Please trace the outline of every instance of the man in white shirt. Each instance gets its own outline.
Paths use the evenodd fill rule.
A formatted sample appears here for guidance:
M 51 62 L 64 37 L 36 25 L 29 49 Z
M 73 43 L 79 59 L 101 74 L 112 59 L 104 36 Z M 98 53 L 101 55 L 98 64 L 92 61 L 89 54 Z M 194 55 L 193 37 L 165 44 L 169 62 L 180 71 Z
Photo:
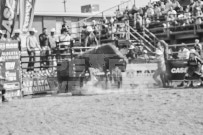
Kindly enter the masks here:
M 36 28 L 33 28 L 29 30 L 30 35 L 27 37 L 26 41 L 27 49 L 29 57 L 29 60 L 28 67 L 27 71 L 31 71 L 34 70 L 35 58 L 36 54 L 35 51 L 37 50 L 41 50 L 41 48 L 38 41 L 37 40 L 36 35 L 35 37 L 35 33 L 38 32 L 34 29 Z

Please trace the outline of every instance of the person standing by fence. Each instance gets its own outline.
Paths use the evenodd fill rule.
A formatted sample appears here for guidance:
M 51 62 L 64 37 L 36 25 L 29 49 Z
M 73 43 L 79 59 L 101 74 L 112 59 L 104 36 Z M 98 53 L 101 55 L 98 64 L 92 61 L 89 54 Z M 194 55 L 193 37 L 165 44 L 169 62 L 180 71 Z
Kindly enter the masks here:
M 14 36 L 10 39 L 18 41 L 18 46 L 20 52 L 21 50 L 21 36 L 20 38 L 21 30 L 20 29 L 16 29 L 15 31 L 14 29 Z
M 39 35 L 39 39 L 40 45 L 42 49 L 41 54 L 41 60 L 40 64 L 41 68 L 49 68 L 49 57 L 50 47 L 50 43 L 48 33 L 47 28 L 43 28 L 43 33 Z
M 35 62 L 36 52 L 34 51 L 39 50 L 41 50 L 41 48 L 39 44 L 35 35 L 36 32 L 38 32 L 34 29 L 36 28 L 33 28 L 29 30 L 29 34 L 30 34 L 27 38 L 26 40 L 27 50 L 29 57 L 29 61 L 27 71 L 32 71 L 34 70 L 34 66 Z
M 6 40 L 3 35 L 3 31 L 1 29 L 0 32 L 0 41 L 5 41 Z
M 69 48 L 70 48 L 72 37 L 71 37 L 68 29 L 66 28 L 62 28 L 61 32 L 63 33 L 59 36 L 59 46 L 60 54 L 66 54 L 70 52 Z M 64 57 L 60 57 L 63 59 L 67 56 L 62 56 Z

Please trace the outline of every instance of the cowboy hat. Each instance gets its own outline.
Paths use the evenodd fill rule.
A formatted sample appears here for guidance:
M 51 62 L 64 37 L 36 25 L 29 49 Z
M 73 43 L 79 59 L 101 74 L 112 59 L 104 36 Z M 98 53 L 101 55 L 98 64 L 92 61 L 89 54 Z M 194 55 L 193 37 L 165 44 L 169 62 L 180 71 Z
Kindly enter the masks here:
M 55 28 L 53 28 L 52 27 L 51 32 L 56 32 Z
M 33 32 L 37 33 L 37 30 L 35 28 L 31 28 L 30 30 L 29 28 L 29 32 Z
M 148 53 L 147 50 L 144 50 L 143 53 Z
M 134 49 L 135 48 L 134 45 L 131 45 L 129 49 Z
M 6 78 L 2 76 L 0 76 L 0 80 L 6 80 Z
M 157 55 L 163 55 L 163 52 L 161 50 L 157 49 L 156 52 Z
M 88 32 L 92 32 L 93 31 L 92 27 L 88 26 L 87 29 Z
M 190 54 L 196 54 L 197 53 L 195 49 L 191 49 L 190 52 Z

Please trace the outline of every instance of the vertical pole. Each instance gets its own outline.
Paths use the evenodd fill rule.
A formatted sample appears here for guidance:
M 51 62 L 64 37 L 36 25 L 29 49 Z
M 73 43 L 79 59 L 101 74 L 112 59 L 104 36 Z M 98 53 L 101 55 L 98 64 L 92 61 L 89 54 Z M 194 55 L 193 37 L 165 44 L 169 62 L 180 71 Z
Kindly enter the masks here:
M 64 5 L 64 12 L 66 12 L 66 4 L 67 0 L 65 0 L 63 1 Z

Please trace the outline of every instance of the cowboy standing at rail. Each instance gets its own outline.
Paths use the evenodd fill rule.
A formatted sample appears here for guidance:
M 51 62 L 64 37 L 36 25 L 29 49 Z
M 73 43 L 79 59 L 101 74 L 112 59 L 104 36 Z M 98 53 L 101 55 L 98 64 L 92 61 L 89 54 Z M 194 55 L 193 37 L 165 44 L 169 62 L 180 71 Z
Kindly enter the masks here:
M 0 30 L 0 41 L 6 41 L 6 40 L 3 36 L 3 32 L 4 31 Z
M 38 32 L 34 29 L 36 28 L 33 28 L 29 30 L 30 35 L 28 36 L 26 40 L 27 50 L 29 56 L 29 60 L 28 67 L 27 71 L 33 71 L 34 69 L 35 60 L 36 52 L 34 51 L 39 50 L 41 50 L 41 48 L 39 44 L 35 35 L 36 32 Z
M 40 45 L 42 49 L 41 54 L 41 60 L 40 65 L 41 63 L 41 69 L 42 67 L 45 68 L 49 68 L 49 54 L 50 50 L 51 46 L 50 48 L 50 43 L 48 33 L 47 28 L 43 28 L 43 33 L 39 35 L 39 39 Z
M 20 29 L 16 29 L 15 31 L 14 29 L 14 36 L 10 39 L 15 40 L 19 41 L 18 42 L 18 47 L 20 52 L 21 50 L 21 36 L 20 38 L 21 30 Z
M 68 29 L 66 28 L 62 28 L 61 32 L 63 33 L 59 36 L 59 46 L 60 54 L 63 54 L 71 52 L 69 50 L 69 49 L 71 46 L 71 40 L 73 40 L 70 34 Z M 64 57 L 60 57 L 63 59 L 67 56 L 62 56 Z

